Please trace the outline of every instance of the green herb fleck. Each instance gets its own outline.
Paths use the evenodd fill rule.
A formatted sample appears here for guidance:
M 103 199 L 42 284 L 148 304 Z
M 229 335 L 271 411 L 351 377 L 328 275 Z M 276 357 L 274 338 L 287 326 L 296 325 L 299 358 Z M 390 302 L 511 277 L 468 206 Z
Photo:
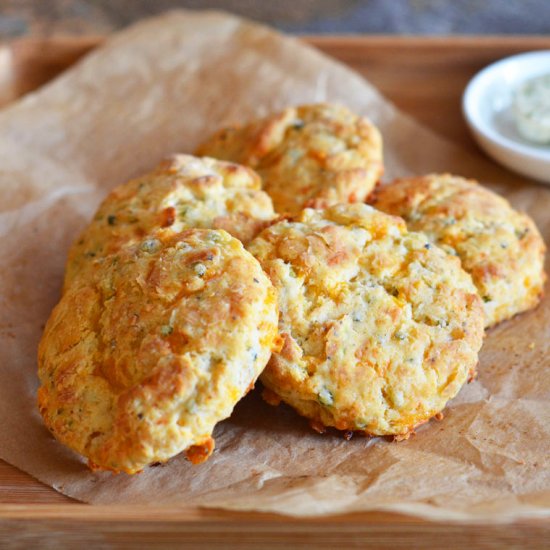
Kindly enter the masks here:
M 173 333 L 173 327 L 169 325 L 163 325 L 160 330 L 160 331 L 163 336 L 167 336 Z
M 515 234 L 518 239 L 518 240 L 522 240 L 527 234 L 529 231 L 529 229 L 527 228 L 522 229 L 524 230 L 515 230 Z
M 197 276 L 202 277 L 206 274 L 207 269 L 204 264 L 200 263 L 196 263 L 194 266 L 194 270 L 197 275 Z
M 323 405 L 328 406 L 332 406 L 334 402 L 333 395 L 328 389 L 324 388 L 319 392 L 318 397 L 318 401 Z
M 146 252 L 154 252 L 157 248 L 159 244 L 160 244 L 158 240 L 154 239 L 146 239 L 141 245 L 141 249 Z

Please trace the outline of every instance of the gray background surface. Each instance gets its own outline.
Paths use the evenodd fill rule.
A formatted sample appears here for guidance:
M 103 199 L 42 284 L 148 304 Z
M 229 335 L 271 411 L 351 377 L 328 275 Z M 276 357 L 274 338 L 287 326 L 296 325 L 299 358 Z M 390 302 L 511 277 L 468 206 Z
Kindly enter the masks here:
M 214 8 L 223 9 L 258 20 L 292 33 L 362 33 L 436 35 L 459 34 L 550 34 L 550 0 L 168 0 L 0 0 L 0 40 L 29 35 L 104 33 L 117 29 L 143 17 L 179 7 L 198 9 Z

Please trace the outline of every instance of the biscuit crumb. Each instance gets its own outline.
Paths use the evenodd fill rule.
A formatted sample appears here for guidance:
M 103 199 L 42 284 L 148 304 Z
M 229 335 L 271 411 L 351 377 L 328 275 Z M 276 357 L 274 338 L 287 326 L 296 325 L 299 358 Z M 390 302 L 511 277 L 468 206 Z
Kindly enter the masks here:
M 267 388 L 264 388 L 262 392 L 262 397 L 265 402 L 272 406 L 277 406 L 281 403 L 282 399 L 274 392 Z
M 412 436 L 417 434 L 412 430 L 408 432 L 403 434 L 397 434 L 393 436 L 393 441 L 395 442 L 399 442 L 407 440 Z
M 212 453 L 215 447 L 215 442 L 213 438 L 208 438 L 206 441 L 199 445 L 194 445 L 188 448 L 186 452 L 186 457 L 191 463 L 195 465 L 200 464 L 206 461 Z
M 316 420 L 311 420 L 310 423 L 310 427 L 315 431 L 320 434 L 322 434 L 326 433 L 326 427 L 320 422 Z

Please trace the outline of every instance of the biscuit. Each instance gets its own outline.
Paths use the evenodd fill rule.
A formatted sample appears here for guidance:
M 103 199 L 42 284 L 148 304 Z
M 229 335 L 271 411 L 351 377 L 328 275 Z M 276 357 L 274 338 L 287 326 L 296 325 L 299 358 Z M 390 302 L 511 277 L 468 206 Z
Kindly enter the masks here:
M 267 362 L 277 336 L 277 305 L 273 287 L 255 259 L 245 250 L 240 242 L 222 230 L 188 229 L 175 236 L 162 232 L 94 262 L 87 279 L 80 277 L 68 288 L 48 320 L 39 348 L 39 408 L 47 426 L 58 440 L 87 458 L 93 467 L 120 472 L 134 473 L 155 462 L 163 462 L 184 450 L 194 463 L 206 459 L 213 448 L 212 431 L 216 423 L 229 416 L 234 406 L 252 386 Z
M 264 190 L 272 197 L 276 212 L 296 215 L 304 207 L 322 208 L 332 204 L 363 201 L 375 186 L 383 172 L 382 155 L 382 141 L 380 133 L 367 119 L 354 114 L 345 107 L 327 104 L 316 104 L 289 108 L 280 113 L 238 128 L 227 128 L 218 132 L 198 148 L 197 154 L 233 161 L 249 166 L 258 172 L 262 178 Z
M 275 217 L 270 197 L 262 191 L 259 177 L 249 168 L 208 158 L 199 158 L 188 155 L 176 155 L 163 162 L 152 172 L 115 188 L 102 203 L 90 224 L 79 237 L 70 250 L 67 263 L 64 288 L 68 287 L 78 273 L 86 277 L 84 271 L 91 260 L 117 251 L 124 245 L 141 239 L 161 227 L 172 234 L 191 227 L 224 229 L 246 244 Z
M 541 298 L 545 280 L 544 265 L 545 245 L 539 232 L 531 218 L 512 209 L 508 201 L 473 181 L 447 174 L 433 175 L 404 179 L 378 189 L 371 202 L 378 209 L 404 218 L 410 230 L 423 232 L 429 240 L 460 259 L 463 267 L 470 275 L 484 303 L 485 325 L 489 327 L 536 306 Z
M 429 243 L 422 234 L 408 233 L 403 220 L 377 211 L 363 204 L 333 206 L 324 211 L 306 210 L 293 221 L 282 221 L 264 230 L 249 246 L 278 291 L 280 312 L 279 329 L 283 342 L 280 352 L 274 353 L 261 377 L 263 385 L 314 423 L 374 435 L 406 436 L 417 426 L 440 412 L 474 372 L 484 333 L 482 305 L 468 274 L 461 269 L 459 261 Z

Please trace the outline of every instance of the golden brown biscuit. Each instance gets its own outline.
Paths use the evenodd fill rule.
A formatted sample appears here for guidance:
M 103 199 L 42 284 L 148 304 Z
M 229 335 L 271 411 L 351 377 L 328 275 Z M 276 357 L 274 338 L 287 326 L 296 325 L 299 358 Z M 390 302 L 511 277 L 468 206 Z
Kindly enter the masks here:
M 188 155 L 176 155 L 163 162 L 152 172 L 115 188 L 102 203 L 90 224 L 79 237 L 70 250 L 66 270 L 64 288 L 68 287 L 78 272 L 86 278 L 85 268 L 93 259 L 115 252 L 128 243 L 140 240 L 153 231 L 162 228 L 173 234 L 190 227 L 223 229 L 245 243 L 249 241 L 274 218 L 274 212 L 270 197 L 261 191 L 260 178 L 249 168 L 208 158 L 199 158 Z
M 69 287 L 48 320 L 39 348 L 39 376 L 42 384 L 38 393 L 40 411 L 46 424 L 58 440 L 89 459 L 94 467 L 133 474 L 153 462 L 162 462 L 185 450 L 192 461 L 205 460 L 213 448 L 212 431 L 216 423 L 229 416 L 235 404 L 252 386 L 268 360 L 277 332 L 277 306 L 273 287 L 255 259 L 245 250 L 240 242 L 222 230 L 187 229 L 177 236 L 161 232 L 94 263 L 87 279 L 80 277 Z
M 280 113 L 238 128 L 229 128 L 219 131 L 197 149 L 197 154 L 238 162 L 251 167 L 259 173 L 263 181 L 264 189 L 271 197 L 277 212 L 295 214 L 306 206 L 320 208 L 339 202 L 362 202 L 375 186 L 383 172 L 381 134 L 366 118 L 356 116 L 345 107 L 327 104 L 317 104 L 288 108 Z
M 385 212 L 403 217 L 410 230 L 423 232 L 430 240 L 450 253 L 459 257 L 465 270 L 470 273 L 484 304 L 486 326 L 490 326 L 536 306 L 540 301 L 545 280 L 544 265 L 545 244 L 533 221 L 526 215 L 513 210 L 508 201 L 473 181 L 447 174 L 425 176 L 399 180 L 378 190 L 371 201 L 375 207 Z
M 429 243 L 424 235 L 407 232 L 403 220 L 379 212 L 364 204 L 334 206 L 324 211 L 306 210 L 294 221 L 284 221 L 267 228 L 249 245 L 249 249 L 259 260 L 278 292 L 280 313 L 279 330 L 284 341 L 281 351 L 273 355 L 261 377 L 263 384 L 303 415 L 318 423 L 344 430 L 359 430 L 368 434 L 405 436 L 419 424 L 439 413 L 474 372 L 484 333 L 482 305 L 469 276 L 461 269 L 459 261 Z

